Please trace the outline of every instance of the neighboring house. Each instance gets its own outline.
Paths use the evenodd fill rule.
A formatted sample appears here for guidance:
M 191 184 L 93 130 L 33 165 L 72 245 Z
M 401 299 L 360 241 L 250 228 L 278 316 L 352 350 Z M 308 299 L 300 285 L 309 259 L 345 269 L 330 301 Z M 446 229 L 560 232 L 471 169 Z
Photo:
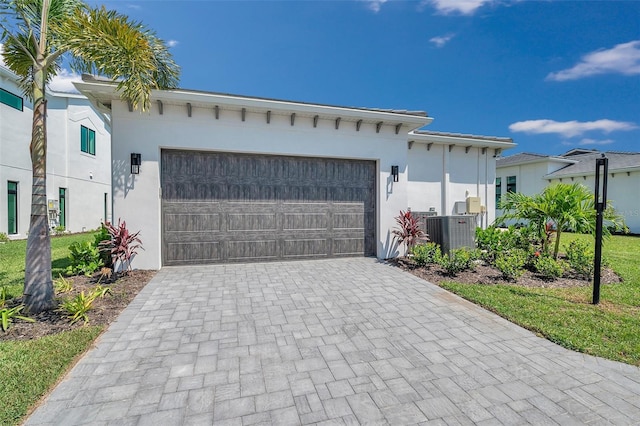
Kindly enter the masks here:
M 238 261 L 316 258 L 356 255 L 374 255 L 383 259 L 397 254 L 392 233 L 399 210 L 437 208 L 451 214 L 451 203 L 459 200 L 464 192 L 493 197 L 493 150 L 513 145 L 505 140 L 411 132 L 433 121 L 423 112 L 340 107 L 179 89 L 152 92 L 151 110 L 143 113 L 132 111 L 126 102 L 121 101 L 114 84 L 84 76 L 75 86 L 102 111 L 110 114 L 113 125 L 112 141 L 113 201 L 114 216 L 124 218 L 132 231 L 140 230 L 145 249 L 136 256 L 136 267 L 154 269 L 167 265 Z M 474 163 L 474 172 L 461 171 L 453 164 L 459 160 L 463 169 Z M 447 183 L 440 184 L 438 179 L 448 177 Z M 440 185 L 440 189 L 431 189 L 428 185 Z
M 579 182 L 594 191 L 596 161 L 603 153 L 608 159 L 608 180 L 607 197 L 612 203 L 615 208 L 624 218 L 631 232 L 640 235 L 640 153 L 635 152 L 602 152 L 594 150 L 574 149 L 560 156 L 549 156 L 537 154 L 523 153 L 499 158 L 496 165 L 496 199 L 506 192 L 512 191 L 531 195 L 542 192 L 546 186 L 557 182 L 570 183 Z M 497 211 L 498 216 L 502 211 Z
M 110 220 L 111 190 L 111 156 L 109 128 L 102 116 L 83 95 L 51 92 L 47 94 L 47 125 L 48 143 L 47 166 L 47 194 L 51 228 L 61 226 L 72 233 L 97 228 L 101 221 Z M 29 230 L 32 184 L 32 170 L 29 149 L 32 125 L 32 103 L 21 95 L 17 76 L 0 65 L 0 232 L 8 234 L 11 239 L 26 238 Z

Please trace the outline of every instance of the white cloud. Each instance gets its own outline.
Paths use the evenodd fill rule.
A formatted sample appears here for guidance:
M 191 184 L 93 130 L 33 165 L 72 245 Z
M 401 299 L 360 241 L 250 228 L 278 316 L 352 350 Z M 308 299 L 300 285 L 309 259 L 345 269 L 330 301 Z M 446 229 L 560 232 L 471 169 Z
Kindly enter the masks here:
M 587 122 L 572 121 L 562 122 L 546 119 L 530 120 L 513 123 L 509 127 L 510 131 L 515 132 L 521 132 L 533 134 L 558 134 L 568 138 L 580 136 L 586 132 L 593 131 L 600 131 L 606 134 L 615 131 L 626 131 L 635 129 L 639 127 L 632 122 L 623 122 L 605 119 Z
M 81 76 L 78 74 L 69 71 L 65 69 L 62 69 L 59 74 L 54 77 L 48 86 L 49 90 L 56 92 L 75 93 L 79 93 L 75 87 L 75 86 L 71 83 L 81 81 Z
M 551 73 L 546 77 L 546 80 L 561 81 L 573 80 L 595 75 L 611 73 L 617 73 L 625 75 L 635 75 L 640 74 L 640 39 L 626 43 L 619 44 L 610 49 L 591 52 L 583 56 L 581 61 L 571 68 Z
M 135 10 L 140 10 L 143 8 L 139 5 L 135 4 L 127 4 L 127 8 Z
M 175 40 L 168 40 L 166 43 L 167 46 L 171 48 L 177 46 L 179 43 L 179 41 Z
M 496 0 L 421 0 L 421 6 L 430 5 L 436 9 L 440 13 L 446 15 L 452 14 L 473 15 L 481 6 L 494 2 Z
M 441 36 L 437 36 L 430 39 L 429 41 L 434 44 L 437 48 L 441 48 L 442 47 L 450 41 L 450 40 L 456 35 L 451 33 Z
M 383 4 L 387 2 L 389 0 L 362 0 L 360 1 L 364 1 L 367 3 L 367 7 L 375 13 L 379 12 Z

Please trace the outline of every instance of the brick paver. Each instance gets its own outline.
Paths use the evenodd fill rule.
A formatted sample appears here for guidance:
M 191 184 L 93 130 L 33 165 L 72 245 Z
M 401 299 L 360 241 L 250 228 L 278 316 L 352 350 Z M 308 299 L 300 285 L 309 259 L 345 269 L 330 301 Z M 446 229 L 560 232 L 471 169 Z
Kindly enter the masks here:
M 568 351 L 418 278 L 372 258 L 349 259 L 163 268 L 97 342 L 97 346 L 82 359 L 27 421 L 27 425 L 129 424 L 133 425 L 210 424 L 472 424 L 640 424 L 640 368 Z

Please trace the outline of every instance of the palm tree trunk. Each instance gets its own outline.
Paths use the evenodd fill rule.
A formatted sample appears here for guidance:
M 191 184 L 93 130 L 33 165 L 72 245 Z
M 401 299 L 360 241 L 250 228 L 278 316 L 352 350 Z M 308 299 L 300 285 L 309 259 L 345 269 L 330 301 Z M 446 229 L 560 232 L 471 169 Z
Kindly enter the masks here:
M 27 243 L 25 270 L 25 286 L 24 293 L 27 310 L 32 313 L 37 313 L 52 308 L 54 303 L 54 295 L 51 266 L 51 252 L 47 203 L 46 180 L 46 155 L 47 151 L 45 81 L 44 72 L 41 68 L 35 70 L 34 101 L 32 131 L 32 139 L 30 147 L 33 174 L 32 189 L 32 200 L 29 233 Z
M 556 233 L 556 238 L 554 250 L 554 259 L 557 260 L 558 256 L 560 239 L 561 235 L 561 226 L 558 222 L 558 224 L 556 224 L 557 228 Z

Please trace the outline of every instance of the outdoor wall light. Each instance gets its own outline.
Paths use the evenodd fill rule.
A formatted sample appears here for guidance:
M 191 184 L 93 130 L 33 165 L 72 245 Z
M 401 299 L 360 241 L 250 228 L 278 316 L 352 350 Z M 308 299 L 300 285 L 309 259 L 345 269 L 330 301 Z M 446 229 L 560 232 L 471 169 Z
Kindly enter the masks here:
M 398 182 L 399 178 L 399 166 L 395 165 L 393 166 L 391 166 L 391 174 L 393 177 L 393 182 Z
M 140 170 L 141 160 L 141 154 L 139 153 L 131 153 L 131 173 L 134 174 L 139 174 Z

